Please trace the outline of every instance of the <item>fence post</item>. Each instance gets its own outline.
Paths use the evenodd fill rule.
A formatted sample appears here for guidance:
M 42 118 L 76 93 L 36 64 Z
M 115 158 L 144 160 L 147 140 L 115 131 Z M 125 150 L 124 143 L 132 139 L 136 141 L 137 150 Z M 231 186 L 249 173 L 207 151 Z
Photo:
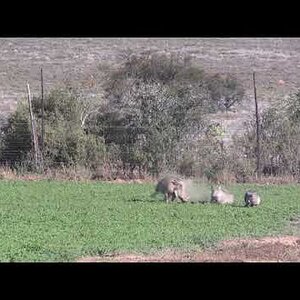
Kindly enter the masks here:
M 257 175 L 259 179 L 261 178 L 261 174 L 260 159 L 260 132 L 259 119 L 258 106 L 256 90 L 255 73 L 254 71 L 253 73 L 253 77 L 254 95 L 255 105 L 256 123 L 256 136 L 257 140 L 256 155 L 257 159 L 256 170 Z
M 27 83 L 27 90 L 28 98 L 29 108 L 31 124 L 32 132 L 33 141 L 34 147 L 34 151 L 35 163 L 36 169 L 38 165 L 38 149 L 37 138 L 35 125 L 34 120 L 33 112 L 32 110 L 31 97 L 29 83 Z
M 41 159 L 42 167 L 44 164 L 44 131 L 45 133 L 44 128 L 44 92 L 43 75 L 43 70 L 41 67 L 41 100 L 42 116 L 42 120 L 41 137 Z
M 41 67 L 41 100 L 42 116 L 42 124 L 41 141 L 41 151 L 43 155 L 44 143 L 44 95 L 43 78 L 43 70 Z

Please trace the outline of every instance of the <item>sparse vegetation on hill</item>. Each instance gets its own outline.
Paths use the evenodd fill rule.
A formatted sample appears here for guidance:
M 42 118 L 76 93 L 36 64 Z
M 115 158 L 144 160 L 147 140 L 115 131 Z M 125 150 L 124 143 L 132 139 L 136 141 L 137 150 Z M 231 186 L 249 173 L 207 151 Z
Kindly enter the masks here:
M 250 72 L 257 71 L 257 89 L 260 111 L 262 115 L 262 170 L 265 175 L 291 176 L 297 181 L 298 175 L 297 116 L 283 109 L 261 111 L 269 99 L 276 104 L 276 100 L 286 103 L 284 94 L 297 88 L 297 73 L 292 62 L 297 58 L 299 46 L 297 40 L 265 39 L 194 39 L 162 40 L 148 39 L 132 41 L 132 47 L 128 47 L 127 40 L 75 39 L 43 40 L 39 41 L 4 39 L 0 51 L 10 67 L 20 71 L 25 65 L 25 61 L 18 65 L 11 62 L 5 47 L 21 46 L 17 51 L 11 52 L 15 62 L 24 54 L 30 60 L 29 48 L 35 53 L 38 61 L 44 57 L 46 61 L 56 60 L 55 51 L 65 45 L 55 69 L 44 68 L 47 88 L 45 150 L 44 168 L 85 168 L 92 178 L 141 178 L 147 174 L 157 174 L 162 171 L 176 172 L 188 176 L 205 176 L 212 181 L 249 181 L 255 174 L 255 133 L 250 123 L 244 128 L 238 119 L 251 119 L 253 89 Z M 32 170 L 31 136 L 26 103 L 21 103 L 10 117 L 1 123 L 1 162 L 12 165 L 21 164 L 23 169 Z M 40 98 L 35 96 L 33 103 L 40 140 L 41 118 Z M 103 58 L 102 45 L 110 53 L 119 53 L 96 62 L 96 53 Z M 226 143 L 235 131 L 239 134 L 232 145 Z M 50 43 L 55 47 L 51 56 L 45 46 Z M 63 77 L 59 65 L 62 61 L 66 63 Z M 90 45 L 90 54 L 85 58 L 85 45 Z M 72 56 L 78 68 L 70 70 Z M 33 91 L 38 81 L 38 76 L 34 76 Z M 84 71 L 80 66 L 84 59 L 87 64 Z M 80 50 L 82 62 L 75 54 Z M 54 84 L 56 78 L 60 78 L 60 85 Z M 15 74 L 16 82 L 23 77 Z M 231 129 L 223 127 L 225 123 L 230 124 Z M 232 107 L 235 112 L 229 112 Z
M 243 88 L 235 78 L 208 74 L 202 69 L 194 66 L 188 57 L 157 55 L 149 53 L 141 56 L 130 55 L 118 69 L 108 74 L 105 84 L 104 103 L 101 98 L 89 105 L 90 98 L 83 101 L 77 88 L 67 88 L 51 91 L 45 98 L 45 126 L 44 167 L 49 168 L 77 166 L 85 167 L 99 173 L 99 177 L 106 177 L 102 173 L 104 165 L 119 165 L 119 171 L 133 178 L 136 170 L 140 176 L 147 174 L 156 175 L 167 170 L 188 175 L 196 175 L 198 166 L 207 171 L 215 167 L 211 164 L 220 151 L 219 134 L 207 117 L 210 113 L 229 108 L 233 104 L 241 102 L 243 98 Z M 1 159 L 3 163 L 16 166 L 18 163 L 31 168 L 32 162 L 31 140 L 27 102 L 19 102 L 17 110 L 11 115 L 7 126 L 3 128 Z M 37 123 L 39 140 L 41 136 L 41 98 L 35 97 L 32 104 Z M 205 155 L 196 149 L 208 148 Z M 21 145 L 17 142 L 21 134 L 24 141 Z M 191 166 L 191 170 L 186 170 L 185 165 L 187 161 Z
M 261 155 L 262 171 L 265 176 L 294 176 L 299 182 L 300 178 L 300 142 L 299 138 L 300 134 L 300 92 L 298 92 L 285 99 L 283 99 L 268 109 L 262 114 L 260 127 L 261 129 Z M 244 156 L 243 161 L 251 168 L 253 173 L 255 169 L 256 151 L 256 126 L 254 121 L 249 121 L 244 135 L 235 139 L 234 145 L 236 150 L 237 155 Z
M 260 109 L 266 108 L 275 99 L 281 98 L 285 95 L 295 91 L 300 85 L 298 62 L 300 58 L 300 39 L 289 38 L 153 38 L 4 38 L 0 42 L 0 111 L 7 114 L 15 110 L 16 104 L 24 95 L 26 91 L 25 86 L 26 80 L 31 84 L 33 94 L 40 94 L 40 68 L 43 67 L 44 75 L 45 90 L 55 89 L 62 86 L 63 82 L 67 80 L 77 84 L 81 82 L 85 85 L 87 92 L 91 92 L 88 82 L 90 77 L 98 70 L 99 63 L 107 65 L 100 68 L 101 72 L 108 69 L 117 68 L 124 58 L 124 53 L 130 52 L 138 54 L 148 51 L 155 53 L 170 53 L 191 56 L 196 65 L 213 74 L 232 74 L 241 82 L 246 92 L 242 105 L 237 108 L 235 113 L 228 114 L 220 113 L 218 117 L 226 129 L 225 136 L 227 141 L 231 140 L 231 136 L 236 132 L 242 132 L 241 128 L 243 121 L 248 119 L 248 113 L 254 109 L 253 102 L 253 95 L 252 72 L 257 71 L 257 89 Z M 93 93 L 101 93 L 93 89 Z

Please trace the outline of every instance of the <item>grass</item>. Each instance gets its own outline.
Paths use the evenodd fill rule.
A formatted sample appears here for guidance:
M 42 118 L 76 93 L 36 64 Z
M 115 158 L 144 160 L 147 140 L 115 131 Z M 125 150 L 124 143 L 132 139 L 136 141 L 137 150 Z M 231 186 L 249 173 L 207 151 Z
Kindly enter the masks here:
M 237 237 L 256 237 L 284 233 L 291 217 L 299 216 L 300 208 L 299 194 L 300 185 L 275 186 L 234 185 L 228 188 L 235 194 L 236 202 L 233 206 L 219 206 L 208 203 L 204 204 L 182 204 L 178 203 L 166 204 L 161 197 L 150 198 L 154 187 L 150 184 L 78 183 L 74 182 L 42 181 L 32 182 L 12 181 L 0 181 L 0 234 L 1 238 L 0 249 L 0 261 L 74 261 L 77 257 L 127 251 L 148 253 L 167 248 L 172 248 L 190 250 L 212 246 L 220 240 Z M 260 194 L 262 198 L 262 206 L 255 208 L 243 208 L 243 192 L 249 188 L 255 188 Z

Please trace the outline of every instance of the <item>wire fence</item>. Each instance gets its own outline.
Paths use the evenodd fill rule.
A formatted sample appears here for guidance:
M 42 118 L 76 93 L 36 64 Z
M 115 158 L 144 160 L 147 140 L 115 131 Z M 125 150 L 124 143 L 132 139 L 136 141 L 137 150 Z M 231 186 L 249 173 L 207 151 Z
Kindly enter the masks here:
M 245 133 L 245 123 L 249 122 L 254 116 L 254 112 L 255 108 L 253 90 L 252 72 L 236 71 L 236 68 L 229 68 L 227 72 L 218 72 L 218 74 L 223 75 L 231 74 L 238 78 L 244 77 L 245 97 L 244 101 L 238 106 L 234 107 L 234 111 L 219 112 L 215 114 L 211 114 L 211 121 L 220 124 L 223 130 L 222 136 L 218 139 L 221 150 L 231 142 L 234 135 L 241 136 Z M 32 160 L 33 145 L 32 134 L 32 127 L 29 122 L 13 122 L 14 126 L 18 126 L 24 130 L 24 133 L 20 132 L 17 139 L 10 140 L 10 148 L 5 150 L 4 142 L 8 135 L 10 126 L 9 114 L 0 118 L 0 149 L 1 157 L 14 157 L 14 164 L 25 165 L 28 161 Z M 271 73 L 260 66 L 260 70 L 256 74 L 257 89 L 258 107 L 265 107 L 265 102 L 274 99 L 274 95 L 279 98 L 288 91 L 296 87 L 297 83 L 294 77 L 294 73 L 286 71 L 282 73 Z M 130 126 L 114 125 L 107 126 L 102 123 L 101 128 L 108 137 L 118 131 L 126 133 Z M 41 133 L 41 119 L 37 123 L 38 148 L 42 149 L 43 141 L 49 137 L 47 130 L 47 122 L 45 119 L 45 134 Z M 126 148 L 124 144 L 119 151 L 123 155 L 133 156 L 135 149 L 129 145 Z M 52 166 L 62 167 L 66 164 L 64 160 L 51 161 Z M 9 161 L 0 158 L 0 165 L 5 166 L 11 165 Z M 147 127 L 134 125 L 134 130 L 141 131 L 148 129 Z M 213 153 L 216 149 L 215 144 L 211 145 L 205 145 L 206 148 L 212 147 L 207 151 Z M 42 151 L 40 160 L 46 163 L 46 153 Z M 180 154 L 172 156 L 175 161 L 184 157 Z M 135 161 L 127 157 L 127 162 L 122 166 L 130 164 Z M 24 151 L 24 144 L 28 144 L 26 157 Z M 36 91 L 32 96 L 40 97 Z M 75 132 L 76 129 L 71 127 L 69 130 Z M 25 91 L 22 97 L 25 98 Z

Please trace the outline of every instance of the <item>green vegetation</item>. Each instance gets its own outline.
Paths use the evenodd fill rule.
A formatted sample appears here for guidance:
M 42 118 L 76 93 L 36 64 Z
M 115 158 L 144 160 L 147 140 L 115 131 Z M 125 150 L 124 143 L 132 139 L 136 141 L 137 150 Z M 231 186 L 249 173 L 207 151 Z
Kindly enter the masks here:
M 189 250 L 211 246 L 220 240 L 237 237 L 254 237 L 279 234 L 286 230 L 290 218 L 299 215 L 300 207 L 299 197 L 300 187 L 295 185 L 283 186 L 267 186 L 235 185 L 228 188 L 234 193 L 237 200 L 233 206 L 219 206 L 208 203 L 182 204 L 178 203 L 166 204 L 161 197 L 151 198 L 154 186 L 150 184 L 125 184 L 42 181 L 33 182 L 11 181 L 1 181 L 0 214 L 0 261 L 73 261 L 80 256 L 97 255 L 119 251 L 151 252 L 167 248 L 175 248 Z M 243 208 L 243 201 L 244 191 L 249 188 L 255 188 L 262 197 L 262 206 L 255 208 Z
M 203 176 L 205 173 L 197 174 L 197 170 L 211 171 L 216 169 L 216 158 L 221 150 L 218 131 L 212 131 L 210 125 L 217 125 L 210 117 L 211 113 L 227 110 L 241 102 L 244 96 L 244 90 L 239 80 L 229 75 L 211 74 L 193 63 L 189 56 L 155 54 L 150 52 L 139 55 L 128 55 L 120 66 L 114 70 L 109 71 L 95 86 L 103 91 L 100 95 L 81 90 L 79 86 L 66 85 L 59 89 L 50 90 L 44 97 L 44 119 L 45 129 L 43 155 L 44 159 L 44 169 L 79 167 L 88 169 L 93 177 L 107 178 L 128 177 L 133 178 L 159 174 L 164 171 L 178 172 L 184 175 Z M 0 129 L 0 164 L 27 171 L 35 171 L 27 98 L 23 101 L 19 101 L 15 112 L 10 115 L 7 122 Z M 32 103 L 33 112 L 36 120 L 38 141 L 41 148 L 42 142 L 42 106 L 40 97 L 34 97 Z M 223 155 L 221 160 L 225 161 Z
M 261 157 L 262 171 L 264 175 L 283 176 L 292 176 L 299 181 L 300 175 L 300 142 L 299 138 L 300 130 L 300 90 L 285 99 L 281 99 L 263 112 L 260 117 L 261 145 Z M 235 145 L 236 153 L 244 153 L 248 161 L 248 165 L 252 166 L 252 172 L 254 172 L 256 156 L 256 125 L 254 119 L 247 123 L 247 129 L 244 135 L 235 139 Z M 239 162 L 245 165 L 245 159 Z
M 256 171 L 257 151 L 256 123 L 251 108 L 244 121 L 245 128 L 239 127 L 230 121 L 232 114 L 225 115 L 220 112 L 239 109 L 239 105 L 243 102 L 249 107 L 253 105 L 246 82 L 242 80 L 247 72 L 235 77 L 230 73 L 216 73 L 212 71 L 215 67 L 204 69 L 205 64 L 201 65 L 191 56 L 176 52 L 148 50 L 135 52 L 128 49 L 122 53 L 120 63 L 112 65 L 108 62 L 98 64 L 85 80 L 70 81 L 68 73 L 61 84 L 47 88 L 44 97 L 44 114 L 42 114 L 41 97 L 33 96 L 32 106 L 37 128 L 37 138 L 40 149 L 43 145 L 43 163 L 35 163 L 27 99 L 19 99 L 16 109 L 9 117 L 0 116 L 0 167 L 10 168 L 19 175 L 29 172 L 42 174 L 75 173 L 74 177 L 89 179 L 142 179 L 153 176 L 158 177 L 165 173 L 172 173 L 196 179 L 205 178 L 212 182 L 233 183 L 261 182 L 286 183 L 300 183 L 300 89 L 287 97 L 283 97 L 273 91 L 274 83 L 273 78 L 266 86 L 260 74 L 260 94 L 259 107 L 264 108 L 263 99 L 272 99 L 272 105 L 260 112 L 260 169 Z M 236 127 L 233 143 L 227 143 L 229 137 L 224 128 Z M 278 82 L 284 95 L 284 82 L 281 78 Z M 42 141 L 42 122 L 46 126 Z M 263 173 L 262 179 L 256 176 L 259 171 Z M 208 40 L 199 48 L 207 47 Z M 32 94 L 38 95 L 37 89 Z

